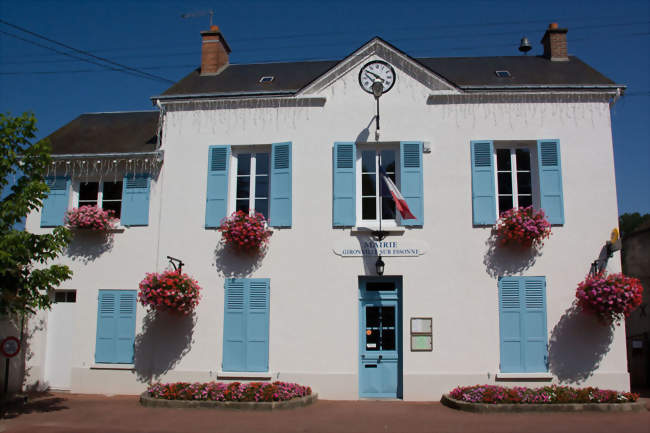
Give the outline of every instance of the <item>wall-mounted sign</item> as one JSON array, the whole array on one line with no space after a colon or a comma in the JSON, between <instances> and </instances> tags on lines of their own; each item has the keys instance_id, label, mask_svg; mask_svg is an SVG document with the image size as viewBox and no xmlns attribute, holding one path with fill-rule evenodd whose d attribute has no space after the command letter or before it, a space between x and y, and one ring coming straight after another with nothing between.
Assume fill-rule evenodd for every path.
<instances>
[{"instance_id":1,"label":"wall-mounted sign","mask_svg":"<svg viewBox=\"0 0 650 433\"><path fill-rule=\"evenodd\" d=\"M432 340L432 318L417 317L413 317L410 322L411 340L411 352L422 351L432 351L433 347Z\"/></svg>"},{"instance_id":2,"label":"wall-mounted sign","mask_svg":"<svg viewBox=\"0 0 650 433\"><path fill-rule=\"evenodd\" d=\"M380 255L383 257L416 257L425 254L428 249L427 243L419 240L408 240L386 239L382 241L376 241L369 238L359 238L358 242L353 239L339 242L333 248L333 252L342 257L375 257Z\"/></svg>"}]
</instances>

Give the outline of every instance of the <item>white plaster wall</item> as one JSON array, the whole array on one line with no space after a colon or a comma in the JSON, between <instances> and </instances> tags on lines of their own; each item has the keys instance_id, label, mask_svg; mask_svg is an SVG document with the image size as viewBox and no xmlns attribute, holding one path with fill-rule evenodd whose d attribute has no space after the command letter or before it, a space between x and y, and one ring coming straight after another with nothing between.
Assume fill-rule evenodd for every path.
<instances>
[{"instance_id":1,"label":"white plaster wall","mask_svg":"<svg viewBox=\"0 0 650 433\"><path fill-rule=\"evenodd\" d=\"M86 264L65 258L76 274L64 287L79 289L77 349L73 373L73 392L139 392L150 378L164 380L208 380L216 378L221 366L224 278L232 276L271 278L269 370L275 379L296 381L312 386L323 398L358 399L358 275L373 275L373 261L366 265L362 258L342 258L332 253L332 246L341 241L356 242L349 229L332 229L332 148L334 141L356 141L368 126L371 139L374 135L375 100L357 86L358 66L317 95L328 99L324 107L233 109L206 109L190 111L168 111L165 118L163 144L165 159L160 177L152 187L150 225L116 234L113 250ZM404 398L410 400L435 400L456 385L494 382L499 369L499 345L497 275L485 263L490 229L472 227L471 178L469 144L472 139L517 140L560 139L566 224L553 228L553 233L530 268L514 274L546 276L551 370L558 380L628 390L624 330L617 327L612 335L594 321L583 316L568 315L577 283L583 279L617 221L616 197L609 108L605 103L542 103L427 106L429 90L399 71L395 87L381 98L381 141L419 140L431 143L431 153L424 155L424 229L407 229L401 238L424 240L430 245L428 254L419 257L386 259L386 275L403 275L403 330L407 330L410 316L433 316L434 352L410 352L405 331L403 352ZM293 228L274 230L267 256L259 264L219 250L219 233L204 228L208 145L268 144L282 141L293 142ZM196 278L205 290L195 316L176 327L168 321L150 333L136 371L92 370L98 288L135 289L146 272L164 269L167 255L179 257L186 263L184 270ZM496 259L504 268L512 267L513 257L501 254ZM28 229L38 231L38 214L28 219ZM139 307L137 329L140 334L146 313ZM620 270L617 255L610 262L610 271Z\"/></svg>"}]
</instances>

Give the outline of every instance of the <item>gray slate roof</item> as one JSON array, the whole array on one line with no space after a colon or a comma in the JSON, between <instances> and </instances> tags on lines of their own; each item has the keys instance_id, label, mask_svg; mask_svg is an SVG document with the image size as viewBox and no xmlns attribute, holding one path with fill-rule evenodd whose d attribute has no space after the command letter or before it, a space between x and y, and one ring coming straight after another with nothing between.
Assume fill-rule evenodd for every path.
<instances>
[{"instance_id":1,"label":"gray slate roof","mask_svg":"<svg viewBox=\"0 0 650 433\"><path fill-rule=\"evenodd\" d=\"M91 154L114 153L145 152L154 151L157 143L156 135L158 120L158 111L141 111L135 112L101 113L83 114L54 132L48 137L51 143L53 155L70 154Z\"/></svg>"},{"instance_id":2,"label":"gray slate roof","mask_svg":"<svg viewBox=\"0 0 650 433\"><path fill-rule=\"evenodd\" d=\"M617 87L614 82L586 64L576 57L570 57L570 61L552 61L540 56L504 56L496 57L419 58L414 60L451 83L463 90L473 90L481 87L506 89L544 86L550 88ZM167 97L178 97L193 95L208 95L219 96L257 94L293 94L338 64L340 61L313 61L311 62L298 62L234 65L230 65L217 75L207 76L200 76L200 68L195 70L160 95L163 99ZM508 78L500 78L495 74L496 70L508 70L512 75ZM262 76L273 76L274 80L269 83L259 83Z\"/></svg>"}]
</instances>

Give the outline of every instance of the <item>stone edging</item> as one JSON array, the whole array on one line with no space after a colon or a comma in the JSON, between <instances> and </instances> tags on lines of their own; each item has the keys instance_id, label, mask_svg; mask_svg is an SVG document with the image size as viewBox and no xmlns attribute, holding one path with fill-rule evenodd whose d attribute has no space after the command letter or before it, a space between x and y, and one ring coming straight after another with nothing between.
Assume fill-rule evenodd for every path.
<instances>
[{"instance_id":1,"label":"stone edging","mask_svg":"<svg viewBox=\"0 0 650 433\"><path fill-rule=\"evenodd\" d=\"M451 408L464 411L481 413L534 412L576 412L583 411L606 412L636 412L647 411L644 402L618 403L578 403L556 404L502 404L470 403L454 399L445 394L441 399L441 403Z\"/></svg>"},{"instance_id":2,"label":"stone edging","mask_svg":"<svg viewBox=\"0 0 650 433\"><path fill-rule=\"evenodd\" d=\"M140 395L140 404L147 407L184 408L202 408L223 409L256 410L266 410L287 409L306 406L313 403L319 398L315 392L310 395L285 401L263 402L247 402L225 401L195 400L169 400L153 398L146 391Z\"/></svg>"}]
</instances>

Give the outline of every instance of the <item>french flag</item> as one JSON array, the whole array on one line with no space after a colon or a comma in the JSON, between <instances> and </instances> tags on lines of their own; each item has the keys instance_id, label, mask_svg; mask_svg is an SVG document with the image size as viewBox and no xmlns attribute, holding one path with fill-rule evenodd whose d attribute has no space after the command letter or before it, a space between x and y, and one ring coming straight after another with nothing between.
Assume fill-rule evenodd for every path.
<instances>
[{"instance_id":1,"label":"french flag","mask_svg":"<svg viewBox=\"0 0 650 433\"><path fill-rule=\"evenodd\" d=\"M400 213L402 219L417 219L411 212L404 198L394 183L391 179L386 173L383 167L380 164L380 175L383 180L385 186L390 193L395 203L397 209Z\"/></svg>"}]
</instances>

